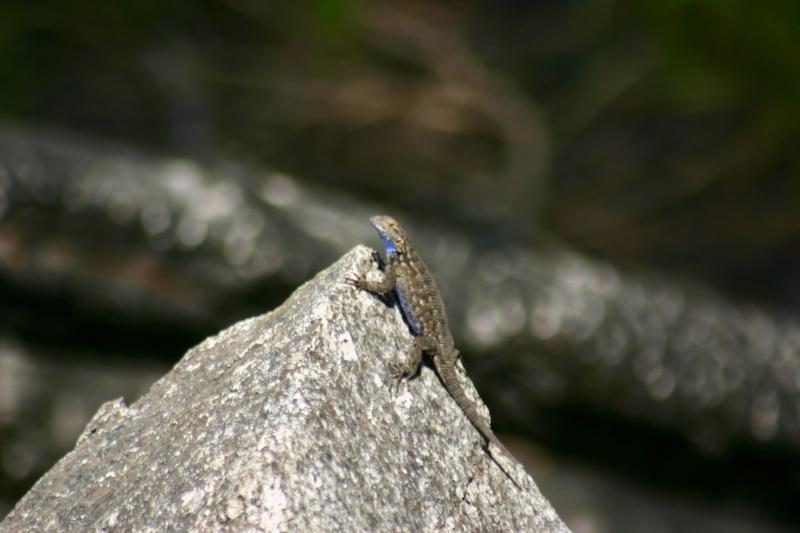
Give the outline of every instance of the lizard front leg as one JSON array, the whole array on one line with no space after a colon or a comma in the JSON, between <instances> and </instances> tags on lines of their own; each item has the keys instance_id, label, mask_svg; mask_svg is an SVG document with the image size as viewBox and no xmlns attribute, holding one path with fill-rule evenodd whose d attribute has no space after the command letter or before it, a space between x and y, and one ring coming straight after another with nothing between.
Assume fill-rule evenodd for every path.
<instances>
[{"instance_id":1,"label":"lizard front leg","mask_svg":"<svg viewBox=\"0 0 800 533\"><path fill-rule=\"evenodd\" d=\"M377 271L374 278L368 279L366 273L356 273L345 279L347 283L359 289L373 293L382 295L392 291L395 287L397 277L395 264L390 257L385 266L383 271Z\"/></svg>"}]
</instances>

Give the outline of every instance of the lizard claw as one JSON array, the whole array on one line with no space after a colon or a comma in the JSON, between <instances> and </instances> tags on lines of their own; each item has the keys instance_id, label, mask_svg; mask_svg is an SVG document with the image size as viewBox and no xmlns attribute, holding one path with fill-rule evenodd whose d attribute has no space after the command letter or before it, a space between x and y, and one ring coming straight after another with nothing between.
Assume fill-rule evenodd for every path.
<instances>
[{"instance_id":1,"label":"lizard claw","mask_svg":"<svg viewBox=\"0 0 800 533\"><path fill-rule=\"evenodd\" d=\"M365 286L365 275L358 273L360 274L353 274L349 276L344 279L344 283L359 289L363 289Z\"/></svg>"},{"instance_id":2,"label":"lizard claw","mask_svg":"<svg viewBox=\"0 0 800 533\"><path fill-rule=\"evenodd\" d=\"M389 364L390 375L393 381L394 389L395 391L399 391L400 385L405 381L407 381L408 377L406 370L402 364L398 362L394 362Z\"/></svg>"},{"instance_id":3,"label":"lizard claw","mask_svg":"<svg viewBox=\"0 0 800 533\"><path fill-rule=\"evenodd\" d=\"M396 362L394 362L389 365L390 373L391 377L396 380L402 380L404 377L403 371L400 364Z\"/></svg>"}]
</instances>

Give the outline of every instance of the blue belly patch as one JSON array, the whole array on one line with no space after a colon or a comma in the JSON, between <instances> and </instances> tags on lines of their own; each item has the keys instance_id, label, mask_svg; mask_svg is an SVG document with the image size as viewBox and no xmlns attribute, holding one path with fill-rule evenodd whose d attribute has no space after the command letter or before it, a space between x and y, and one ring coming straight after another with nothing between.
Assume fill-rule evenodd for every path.
<instances>
[{"instance_id":1,"label":"blue belly patch","mask_svg":"<svg viewBox=\"0 0 800 533\"><path fill-rule=\"evenodd\" d=\"M419 322L414 317L408 305L404 290L401 284L397 283L395 287L402 315L414 334L415 335L421 335L421 328Z\"/></svg>"}]
</instances>

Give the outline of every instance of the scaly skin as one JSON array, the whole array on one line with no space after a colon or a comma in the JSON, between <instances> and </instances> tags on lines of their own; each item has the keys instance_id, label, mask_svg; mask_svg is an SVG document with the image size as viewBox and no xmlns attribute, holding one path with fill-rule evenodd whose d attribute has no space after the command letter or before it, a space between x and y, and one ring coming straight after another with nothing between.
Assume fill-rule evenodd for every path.
<instances>
[{"instance_id":1,"label":"scaly skin","mask_svg":"<svg viewBox=\"0 0 800 533\"><path fill-rule=\"evenodd\" d=\"M392 371L399 380L411 378L418 374L423 350L431 359L436 371L449 394L472 424L488 442L496 446L506 455L513 458L492 431L488 422L479 413L476 405L468 399L456 375L456 365L459 355L449 328L441 294L429 269L411 244L404 230L392 217L381 215L370 219L384 244L386 259L383 274L376 279L368 281L364 274L358 274L346 281L360 289L379 294L395 291L401 310L414 336L414 347L405 361L392 365ZM493 456L494 461L515 484L521 487Z\"/></svg>"}]
</instances>

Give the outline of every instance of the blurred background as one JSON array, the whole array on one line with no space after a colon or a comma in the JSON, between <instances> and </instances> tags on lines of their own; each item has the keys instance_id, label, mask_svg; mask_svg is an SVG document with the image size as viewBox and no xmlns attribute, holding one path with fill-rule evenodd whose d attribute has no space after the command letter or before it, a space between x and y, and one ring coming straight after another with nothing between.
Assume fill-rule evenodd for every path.
<instances>
[{"instance_id":1,"label":"blurred background","mask_svg":"<svg viewBox=\"0 0 800 533\"><path fill-rule=\"evenodd\" d=\"M393 213L406 224L441 282L467 368L493 412L494 425L574 532L789 531L800 529L800 171L800 3L793 1L618 0L423 2L309 0L300 2L123 0L111 3L5 2L0 19L0 517L68 450L100 403L121 396L132 403L189 348L233 321L273 309L304 280L359 242L378 246L365 218L377 212Z\"/></svg>"}]
</instances>

